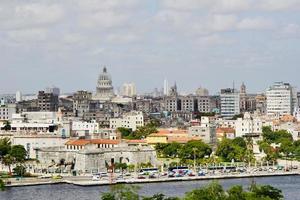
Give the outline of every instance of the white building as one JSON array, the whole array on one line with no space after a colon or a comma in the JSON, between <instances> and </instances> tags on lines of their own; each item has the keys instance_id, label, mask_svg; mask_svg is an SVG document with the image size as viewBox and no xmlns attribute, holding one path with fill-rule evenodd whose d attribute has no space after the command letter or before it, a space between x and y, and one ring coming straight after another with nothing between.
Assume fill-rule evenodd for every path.
<instances>
[{"instance_id":1,"label":"white building","mask_svg":"<svg viewBox=\"0 0 300 200\"><path fill-rule=\"evenodd\" d=\"M115 129L120 127L132 129L134 131L139 127L144 126L144 120L143 113L141 112L131 112L126 114L121 118L111 118L110 121L110 128Z\"/></svg>"},{"instance_id":2,"label":"white building","mask_svg":"<svg viewBox=\"0 0 300 200\"><path fill-rule=\"evenodd\" d=\"M169 94L169 86L168 81L166 78L164 81L163 94L166 96L170 95Z\"/></svg>"},{"instance_id":3,"label":"white building","mask_svg":"<svg viewBox=\"0 0 300 200\"><path fill-rule=\"evenodd\" d=\"M261 135L262 133L263 122L262 121L259 117L251 117L251 115L250 114L246 112L244 115L244 118L238 118L235 123L235 131L236 137L241 137L249 135L250 136Z\"/></svg>"},{"instance_id":4,"label":"white building","mask_svg":"<svg viewBox=\"0 0 300 200\"><path fill-rule=\"evenodd\" d=\"M27 152L28 158L34 159L38 159L37 157L36 150L40 148L53 147L64 146L64 144L70 139L63 138L59 136L55 136L46 134L40 135L32 134L24 135L20 134L22 135L14 135L12 140L12 144L15 145L23 145Z\"/></svg>"},{"instance_id":5,"label":"white building","mask_svg":"<svg viewBox=\"0 0 300 200\"><path fill-rule=\"evenodd\" d=\"M222 89L221 92L220 96L221 100L221 116L225 118L231 118L235 115L240 114L240 94L234 89L226 88L228 89Z\"/></svg>"},{"instance_id":6,"label":"white building","mask_svg":"<svg viewBox=\"0 0 300 200\"><path fill-rule=\"evenodd\" d=\"M292 114L293 108L293 101L294 97L293 93L293 89L290 84L281 82L276 82L266 90L267 108L267 115L271 116L280 116L290 114Z\"/></svg>"},{"instance_id":7,"label":"white building","mask_svg":"<svg viewBox=\"0 0 300 200\"><path fill-rule=\"evenodd\" d=\"M121 94L123 96L131 97L136 96L137 92L136 94L136 87L134 83L124 83L122 87Z\"/></svg>"},{"instance_id":8,"label":"white building","mask_svg":"<svg viewBox=\"0 0 300 200\"><path fill-rule=\"evenodd\" d=\"M4 104L4 103L0 105L0 120L11 120L14 113L15 114L16 112L16 104Z\"/></svg>"},{"instance_id":9,"label":"white building","mask_svg":"<svg viewBox=\"0 0 300 200\"><path fill-rule=\"evenodd\" d=\"M208 143L213 143L215 138L216 138L216 127L214 121L210 120L210 118L208 117L201 117L201 124L198 126L192 126L188 128L188 136L191 138L198 138L202 140L203 142Z\"/></svg>"},{"instance_id":10,"label":"white building","mask_svg":"<svg viewBox=\"0 0 300 200\"><path fill-rule=\"evenodd\" d=\"M16 94L15 99L16 97L16 102L18 102L22 101L22 93L19 91L17 91Z\"/></svg>"},{"instance_id":11,"label":"white building","mask_svg":"<svg viewBox=\"0 0 300 200\"><path fill-rule=\"evenodd\" d=\"M77 136L86 136L96 134L100 133L99 132L99 124L95 121L88 122L78 121L73 121L72 124L72 132Z\"/></svg>"}]
</instances>

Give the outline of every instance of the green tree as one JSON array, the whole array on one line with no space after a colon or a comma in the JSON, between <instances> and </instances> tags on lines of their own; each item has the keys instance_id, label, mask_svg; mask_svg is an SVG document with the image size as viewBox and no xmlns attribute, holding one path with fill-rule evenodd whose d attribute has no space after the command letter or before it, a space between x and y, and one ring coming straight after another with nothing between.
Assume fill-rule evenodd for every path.
<instances>
[{"instance_id":1,"label":"green tree","mask_svg":"<svg viewBox=\"0 0 300 200\"><path fill-rule=\"evenodd\" d=\"M179 157L183 160L193 160L195 155L195 159L200 159L206 157L204 156L209 156L212 152L212 150L210 146L200 140L192 140L185 144L180 153Z\"/></svg>"},{"instance_id":2,"label":"green tree","mask_svg":"<svg viewBox=\"0 0 300 200\"><path fill-rule=\"evenodd\" d=\"M5 185L3 180L1 178L0 181L0 190L3 191L5 190Z\"/></svg>"},{"instance_id":3,"label":"green tree","mask_svg":"<svg viewBox=\"0 0 300 200\"><path fill-rule=\"evenodd\" d=\"M164 156L164 157L173 158L178 157L180 152L181 152L182 148L182 145L176 142L172 142L172 143L166 145L162 152Z\"/></svg>"},{"instance_id":4,"label":"green tree","mask_svg":"<svg viewBox=\"0 0 300 200\"><path fill-rule=\"evenodd\" d=\"M22 176L20 177L24 176L25 172L26 174L26 168L22 165L17 165L13 170L14 174L18 175L16 176Z\"/></svg>"},{"instance_id":5,"label":"green tree","mask_svg":"<svg viewBox=\"0 0 300 200\"><path fill-rule=\"evenodd\" d=\"M250 188L250 192L252 192L256 198L257 199L263 199L278 200L282 200L283 198L283 196L282 191L269 185L264 185L260 186L255 184L252 184Z\"/></svg>"},{"instance_id":6,"label":"green tree","mask_svg":"<svg viewBox=\"0 0 300 200\"><path fill-rule=\"evenodd\" d=\"M11 165L15 163L15 161L14 157L13 157L9 154L5 155L2 159L2 163L6 166L7 166L9 170L9 174L11 175L12 173L11 169Z\"/></svg>"},{"instance_id":7,"label":"green tree","mask_svg":"<svg viewBox=\"0 0 300 200\"><path fill-rule=\"evenodd\" d=\"M180 200L180 198L176 197L167 197L163 194L155 194L151 197L144 197L141 199L146 200Z\"/></svg>"},{"instance_id":8,"label":"green tree","mask_svg":"<svg viewBox=\"0 0 300 200\"><path fill-rule=\"evenodd\" d=\"M219 143L216 151L216 155L221 157L224 161L231 162L232 160L239 161L244 161L245 159L245 155L246 149L245 147L237 146L239 145L234 143L232 142L234 141L226 138L222 138L224 139ZM239 141L237 140L236 140L236 143Z\"/></svg>"},{"instance_id":9,"label":"green tree","mask_svg":"<svg viewBox=\"0 0 300 200\"><path fill-rule=\"evenodd\" d=\"M115 185L111 187L110 192L106 193L103 193L101 199L104 200L139 200L139 196L137 192L138 192L139 188L139 187L131 185Z\"/></svg>"},{"instance_id":10,"label":"green tree","mask_svg":"<svg viewBox=\"0 0 300 200\"><path fill-rule=\"evenodd\" d=\"M0 159L2 158L10 152L11 146L11 142L9 138L4 138L0 139Z\"/></svg>"},{"instance_id":11,"label":"green tree","mask_svg":"<svg viewBox=\"0 0 300 200\"><path fill-rule=\"evenodd\" d=\"M11 123L9 121L5 121L4 123L4 127L3 127L5 131L7 131L11 130Z\"/></svg>"},{"instance_id":12,"label":"green tree","mask_svg":"<svg viewBox=\"0 0 300 200\"><path fill-rule=\"evenodd\" d=\"M186 193L184 200L223 200L227 198L226 194L221 185L216 182L213 182L208 185L198 189L195 189L190 192Z\"/></svg>"},{"instance_id":13,"label":"green tree","mask_svg":"<svg viewBox=\"0 0 300 200\"><path fill-rule=\"evenodd\" d=\"M118 131L121 133L121 137L124 138L125 138L129 137L132 133L132 129L122 127L118 127L120 128L117 128L117 132Z\"/></svg>"},{"instance_id":14,"label":"green tree","mask_svg":"<svg viewBox=\"0 0 300 200\"><path fill-rule=\"evenodd\" d=\"M19 163L24 162L24 159L25 161L27 155L27 151L25 150L24 146L20 145L13 145L11 148L11 149L9 153L15 160L15 162Z\"/></svg>"}]
</instances>

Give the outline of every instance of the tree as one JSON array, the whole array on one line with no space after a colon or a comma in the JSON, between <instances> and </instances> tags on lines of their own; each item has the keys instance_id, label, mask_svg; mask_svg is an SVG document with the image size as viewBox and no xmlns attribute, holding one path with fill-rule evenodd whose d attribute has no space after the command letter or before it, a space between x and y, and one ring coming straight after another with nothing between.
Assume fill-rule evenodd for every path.
<instances>
[{"instance_id":1,"label":"tree","mask_svg":"<svg viewBox=\"0 0 300 200\"><path fill-rule=\"evenodd\" d=\"M181 200L177 197L165 197L165 195L163 194L155 194L151 197L143 197L143 200Z\"/></svg>"},{"instance_id":2,"label":"tree","mask_svg":"<svg viewBox=\"0 0 300 200\"><path fill-rule=\"evenodd\" d=\"M24 176L25 172L26 174L26 168L22 165L17 165L13 170L14 174L18 175L16 176L22 176L20 177Z\"/></svg>"},{"instance_id":3,"label":"tree","mask_svg":"<svg viewBox=\"0 0 300 200\"><path fill-rule=\"evenodd\" d=\"M182 149L182 145L176 142L172 142L172 143L166 145L162 152L164 156L164 157L173 158L178 157L180 152Z\"/></svg>"},{"instance_id":4,"label":"tree","mask_svg":"<svg viewBox=\"0 0 300 200\"><path fill-rule=\"evenodd\" d=\"M27 152L24 147L25 146L19 145L13 145L11 148L10 152L9 153L15 160L15 162L19 163L23 162L26 158L27 154Z\"/></svg>"},{"instance_id":5,"label":"tree","mask_svg":"<svg viewBox=\"0 0 300 200\"><path fill-rule=\"evenodd\" d=\"M252 192L256 198L256 199L260 199L267 198L274 200L282 200L283 198L283 196L282 191L269 185L264 185L260 186L255 184L252 184L250 188L250 192Z\"/></svg>"},{"instance_id":6,"label":"tree","mask_svg":"<svg viewBox=\"0 0 300 200\"><path fill-rule=\"evenodd\" d=\"M200 159L206 157L204 156L209 156L212 152L212 151L211 147L200 140L192 140L185 144L180 153L179 157L183 160L184 160L188 159L193 160L195 155L195 159Z\"/></svg>"},{"instance_id":7,"label":"tree","mask_svg":"<svg viewBox=\"0 0 300 200\"><path fill-rule=\"evenodd\" d=\"M121 133L121 137L124 138L125 138L129 137L132 133L132 129L122 127L118 127L120 128L117 128L117 132L118 131Z\"/></svg>"},{"instance_id":8,"label":"tree","mask_svg":"<svg viewBox=\"0 0 300 200\"><path fill-rule=\"evenodd\" d=\"M4 156L2 160L2 163L7 166L8 166L9 170L9 174L11 175L12 173L11 169L11 165L14 164L14 158L9 154L8 154Z\"/></svg>"},{"instance_id":9,"label":"tree","mask_svg":"<svg viewBox=\"0 0 300 200\"><path fill-rule=\"evenodd\" d=\"M11 125L9 121L5 121L4 123L4 127L3 127L5 131L7 131L11 130Z\"/></svg>"},{"instance_id":10,"label":"tree","mask_svg":"<svg viewBox=\"0 0 300 200\"><path fill-rule=\"evenodd\" d=\"M4 156L10 152L11 146L11 142L9 138L2 138L4 139L0 139L0 159L4 157Z\"/></svg>"},{"instance_id":11,"label":"tree","mask_svg":"<svg viewBox=\"0 0 300 200\"><path fill-rule=\"evenodd\" d=\"M231 162L232 160L239 161L244 161L245 157L246 147L243 147L247 145L245 145L241 143L240 139L234 141L226 138L224 138L218 145L216 152L216 155L220 156L224 161ZM240 145L241 145L243 146L239 146Z\"/></svg>"},{"instance_id":12,"label":"tree","mask_svg":"<svg viewBox=\"0 0 300 200\"><path fill-rule=\"evenodd\" d=\"M103 193L101 199L104 200L139 200L139 196L137 192L138 192L139 188L139 187L131 185L115 185L111 187L110 192L106 193Z\"/></svg>"},{"instance_id":13,"label":"tree","mask_svg":"<svg viewBox=\"0 0 300 200\"><path fill-rule=\"evenodd\" d=\"M4 181L1 179L0 180L0 190L3 191L4 191L5 187Z\"/></svg>"},{"instance_id":14,"label":"tree","mask_svg":"<svg viewBox=\"0 0 300 200\"><path fill-rule=\"evenodd\" d=\"M226 194L221 185L216 182L213 182L208 185L198 189L195 189L190 192L186 193L184 200L222 200L226 199Z\"/></svg>"}]
</instances>

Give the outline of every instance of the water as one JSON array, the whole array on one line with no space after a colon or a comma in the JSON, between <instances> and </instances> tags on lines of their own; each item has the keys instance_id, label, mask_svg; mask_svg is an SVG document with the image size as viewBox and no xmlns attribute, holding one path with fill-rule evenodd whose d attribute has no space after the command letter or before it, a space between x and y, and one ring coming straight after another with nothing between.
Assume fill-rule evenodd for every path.
<instances>
[{"instance_id":1,"label":"water","mask_svg":"<svg viewBox=\"0 0 300 200\"><path fill-rule=\"evenodd\" d=\"M28 187L19 187L9 188L5 191L0 193L0 200L100 200L101 193L109 191L109 186L101 186L83 187L66 184L58 184L56 185L30 186ZM168 196L183 196L185 192L190 191L195 188L202 186L210 182L206 180L202 180L198 181L174 182L136 184L141 187L139 194L146 196L150 196L156 193L163 193ZM259 184L269 184L282 190L286 200L300 200L300 176L283 176L281 177L275 177L255 178L254 181ZM233 179L219 180L219 183L226 188L237 184L245 186L245 187L249 185L253 179L245 178L241 179Z\"/></svg>"}]
</instances>

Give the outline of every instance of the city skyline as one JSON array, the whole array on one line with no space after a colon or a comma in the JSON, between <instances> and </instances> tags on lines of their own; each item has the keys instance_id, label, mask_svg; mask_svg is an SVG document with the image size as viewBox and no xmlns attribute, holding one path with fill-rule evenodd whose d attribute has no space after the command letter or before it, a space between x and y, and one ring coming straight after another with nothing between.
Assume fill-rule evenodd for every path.
<instances>
[{"instance_id":1,"label":"city skyline","mask_svg":"<svg viewBox=\"0 0 300 200\"><path fill-rule=\"evenodd\" d=\"M289 82L294 86L299 87L297 72L300 59L298 55L300 46L300 3L295 0L272 0L256 1L232 0L228 3L224 1L199 1L195 0L177 1L172 0L152 1L145 0L101 1L101 5L97 0L77 1L15 1L1 2L0 25L1 36L0 45L3 52L0 56L2 63L0 84L5 86L0 88L0 93L13 93L19 90L25 93L35 93L39 90L49 85L56 85L64 92L73 92L79 89L94 91L98 75L103 65L107 66L113 78L113 84L116 88L126 82L134 82L139 93L149 92L156 88L163 88L163 81L166 77L171 85L176 81L178 85L179 91L193 92L200 86L207 88L212 95L222 88L231 87L234 80L238 87L242 82L246 83L249 92L263 92L268 86L277 81Z\"/></svg>"}]
</instances>

